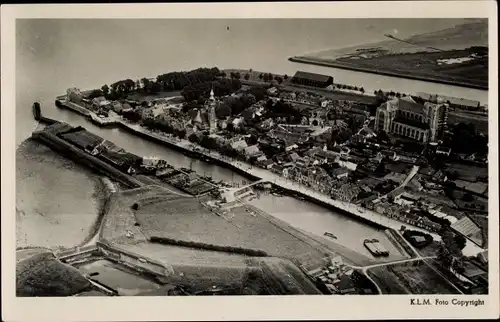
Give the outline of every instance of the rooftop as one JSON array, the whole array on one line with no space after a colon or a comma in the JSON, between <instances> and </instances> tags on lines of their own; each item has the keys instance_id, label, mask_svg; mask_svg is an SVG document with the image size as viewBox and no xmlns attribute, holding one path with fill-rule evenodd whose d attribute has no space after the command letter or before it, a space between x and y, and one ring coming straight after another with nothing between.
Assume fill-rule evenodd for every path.
<instances>
[{"instance_id":1,"label":"rooftop","mask_svg":"<svg viewBox=\"0 0 500 322\"><path fill-rule=\"evenodd\" d=\"M301 71L297 71L293 78L307 79L310 80L320 82L328 82L331 77L331 76L324 75L320 74L312 73Z\"/></svg>"}]
</instances>

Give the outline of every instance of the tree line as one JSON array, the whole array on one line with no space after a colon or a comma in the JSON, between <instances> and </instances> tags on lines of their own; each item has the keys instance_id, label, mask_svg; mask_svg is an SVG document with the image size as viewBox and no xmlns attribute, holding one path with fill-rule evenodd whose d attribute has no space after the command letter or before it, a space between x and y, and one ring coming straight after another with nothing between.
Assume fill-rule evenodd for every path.
<instances>
[{"instance_id":1,"label":"tree line","mask_svg":"<svg viewBox=\"0 0 500 322\"><path fill-rule=\"evenodd\" d=\"M218 245L199 242L189 241L180 240L171 238L164 237L150 236L150 242L187 247L204 249L208 250L225 252L237 254L241 254L249 256L258 257L267 257L268 255L265 251L246 248L233 246Z\"/></svg>"},{"instance_id":2,"label":"tree line","mask_svg":"<svg viewBox=\"0 0 500 322\"><path fill-rule=\"evenodd\" d=\"M209 92L213 87L214 95L219 96L225 96L235 92L241 88L242 84L238 79L231 79L223 78L214 81L210 81L199 83L193 84L195 83L189 84L183 88L181 94L187 102L197 101L207 97Z\"/></svg>"},{"instance_id":3,"label":"tree line","mask_svg":"<svg viewBox=\"0 0 500 322\"><path fill-rule=\"evenodd\" d=\"M100 89L94 90L91 94L91 98L100 96L104 96L108 99L115 100L126 98L129 93L136 92L143 92L149 94L158 93L162 91L183 90L186 86L199 84L212 81L223 75L218 68L214 67L212 68L200 68L185 72L171 72L159 75L153 80L145 78L135 81L131 79L126 79L117 81L108 86L107 84L103 85Z\"/></svg>"}]
</instances>

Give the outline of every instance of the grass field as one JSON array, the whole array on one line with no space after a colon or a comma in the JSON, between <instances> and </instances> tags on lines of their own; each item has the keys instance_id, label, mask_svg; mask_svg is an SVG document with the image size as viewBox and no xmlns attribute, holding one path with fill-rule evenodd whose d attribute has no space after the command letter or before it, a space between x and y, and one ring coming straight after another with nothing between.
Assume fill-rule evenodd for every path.
<instances>
[{"instance_id":1,"label":"grass field","mask_svg":"<svg viewBox=\"0 0 500 322\"><path fill-rule=\"evenodd\" d=\"M21 297L34 296L71 296L83 291L90 290L91 285L76 268L65 264L56 259L52 253L48 252L42 252L19 261L16 266L16 295Z\"/></svg>"},{"instance_id":2,"label":"grass field","mask_svg":"<svg viewBox=\"0 0 500 322\"><path fill-rule=\"evenodd\" d=\"M108 215L103 235L107 240L123 236L127 230L132 230L138 236L154 236L219 245L227 245L266 251L269 255L290 258L309 258L313 261L319 261L325 256L326 250L318 244L312 244L308 241L304 241L298 232L290 233L257 213L250 213L246 207L235 207L225 214L218 214L209 210L192 198L169 194L168 192L162 192L162 188L150 187L138 189L122 194L116 198ZM134 212L130 207L134 202L138 202L140 208ZM139 226L134 226L136 219ZM136 240L143 239L137 236Z\"/></svg>"},{"instance_id":3,"label":"grass field","mask_svg":"<svg viewBox=\"0 0 500 322\"><path fill-rule=\"evenodd\" d=\"M368 274L377 282L384 294L459 294L459 292L423 261L412 262L373 268L368 270Z\"/></svg>"},{"instance_id":4,"label":"grass field","mask_svg":"<svg viewBox=\"0 0 500 322\"><path fill-rule=\"evenodd\" d=\"M307 282L307 279L292 262L276 259L261 259L266 265L249 261L249 257L217 251L208 251L192 248L148 243L148 237L154 236L226 246L232 246L265 251L268 255L293 260L299 259L304 265L314 268L324 264L325 256L333 254L329 249L306 235L245 206L238 206L220 214L210 211L194 198L178 195L158 186L148 186L117 193L112 196L109 211L106 215L101 237L133 252L166 263L173 268L175 274L168 278L170 283L195 286L198 290L202 290L214 283L219 286L241 287L241 292L249 292L253 294L286 294L278 292L290 292L298 294L319 292ZM132 231L135 235L131 239L125 236L127 231ZM256 275L248 275L253 266L257 268ZM139 204L138 209L134 211L131 206L135 203ZM292 285L287 288L285 280L290 279ZM246 283L250 283L247 289Z\"/></svg>"}]
</instances>

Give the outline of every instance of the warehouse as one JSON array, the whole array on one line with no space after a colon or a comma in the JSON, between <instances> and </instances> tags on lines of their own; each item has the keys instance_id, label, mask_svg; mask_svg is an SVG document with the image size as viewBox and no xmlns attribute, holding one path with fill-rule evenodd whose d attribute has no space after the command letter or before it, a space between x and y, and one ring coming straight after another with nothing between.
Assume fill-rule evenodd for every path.
<instances>
[{"instance_id":1,"label":"warehouse","mask_svg":"<svg viewBox=\"0 0 500 322\"><path fill-rule=\"evenodd\" d=\"M325 88L330 85L333 84L333 77L324 75L306 72L301 71L297 71L292 80L293 83L304 85L316 87Z\"/></svg>"}]
</instances>

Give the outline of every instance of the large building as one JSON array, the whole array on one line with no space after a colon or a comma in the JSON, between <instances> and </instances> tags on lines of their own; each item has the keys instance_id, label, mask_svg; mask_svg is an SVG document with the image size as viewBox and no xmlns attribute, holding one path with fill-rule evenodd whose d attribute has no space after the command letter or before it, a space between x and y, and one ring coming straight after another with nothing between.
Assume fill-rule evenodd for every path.
<instances>
[{"instance_id":1,"label":"large building","mask_svg":"<svg viewBox=\"0 0 500 322\"><path fill-rule=\"evenodd\" d=\"M448 105L440 101L434 103L428 102L424 102L410 96L400 98L396 98L386 102L379 107L376 112L375 131L382 131L414 139L423 143L434 142L440 139L446 129L448 110Z\"/></svg>"},{"instance_id":2,"label":"large building","mask_svg":"<svg viewBox=\"0 0 500 322\"><path fill-rule=\"evenodd\" d=\"M297 71L292 80L293 83L304 85L316 87L325 88L332 84L333 84L333 77L325 75L318 74L300 71Z\"/></svg>"}]
</instances>

